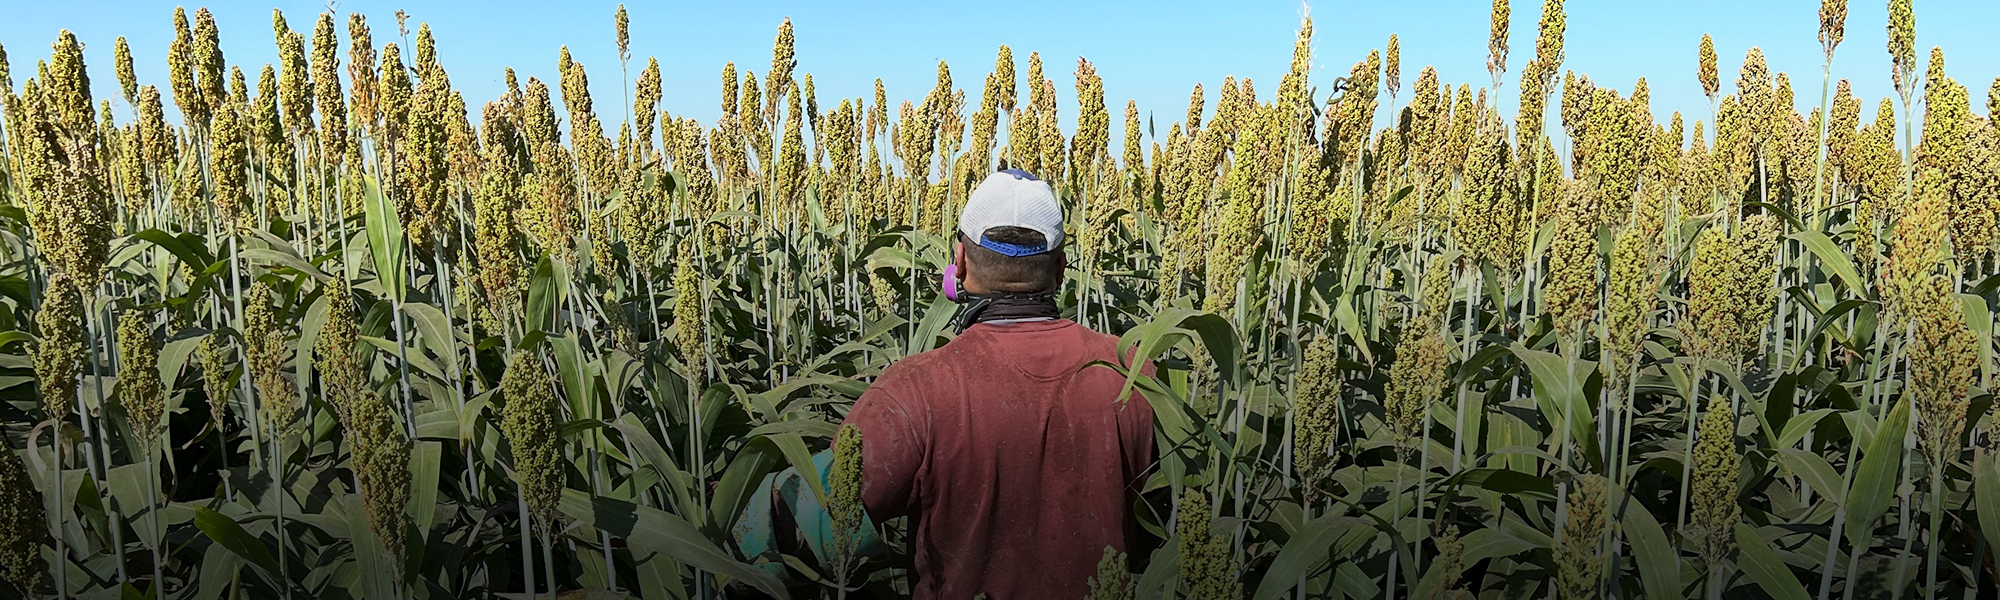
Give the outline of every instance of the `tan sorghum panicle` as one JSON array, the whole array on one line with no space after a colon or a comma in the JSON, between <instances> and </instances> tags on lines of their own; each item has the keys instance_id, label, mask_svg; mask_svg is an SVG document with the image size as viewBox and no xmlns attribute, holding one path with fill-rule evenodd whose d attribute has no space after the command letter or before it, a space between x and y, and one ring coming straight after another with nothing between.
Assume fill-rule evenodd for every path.
<instances>
[{"instance_id":1,"label":"tan sorghum panicle","mask_svg":"<svg viewBox=\"0 0 2000 600\"><path fill-rule=\"evenodd\" d=\"M279 308L273 305L281 299L268 282L258 281L252 288L245 304L244 332L246 363L257 393L258 414L267 430L281 437L294 433L299 408L298 395L283 371L291 348L289 322L279 317Z\"/></svg>"},{"instance_id":2,"label":"tan sorghum panicle","mask_svg":"<svg viewBox=\"0 0 2000 600\"><path fill-rule=\"evenodd\" d=\"M1378 105L1376 79L1380 67L1378 54L1371 51L1369 56L1353 66L1347 79L1348 86L1336 103L1329 108L1329 122L1326 138L1331 145L1339 166L1344 167L1360 160L1371 130Z\"/></svg>"},{"instance_id":3,"label":"tan sorghum panicle","mask_svg":"<svg viewBox=\"0 0 2000 600\"><path fill-rule=\"evenodd\" d=\"M1728 400L1718 397L1711 400L1699 426L1693 454L1692 480L1689 486L1690 519L1689 526L1696 554L1711 568L1729 555L1734 548L1734 529L1741 511L1736 494L1742 459L1736 444L1737 417L1732 412Z\"/></svg>"},{"instance_id":4,"label":"tan sorghum panicle","mask_svg":"<svg viewBox=\"0 0 2000 600\"><path fill-rule=\"evenodd\" d=\"M865 522L865 514L862 496L864 465L863 431L857 426L850 424L838 428L832 444L833 459L829 469L826 485L828 518L833 532L835 564L842 568L852 568Z\"/></svg>"},{"instance_id":5,"label":"tan sorghum panicle","mask_svg":"<svg viewBox=\"0 0 2000 600\"><path fill-rule=\"evenodd\" d=\"M1289 70L1281 79L1274 102L1282 120L1283 140L1300 140L1310 130L1317 113L1309 84L1311 68L1311 47L1313 27L1312 19L1308 16L1303 19L1295 41L1294 51Z\"/></svg>"},{"instance_id":6,"label":"tan sorghum panicle","mask_svg":"<svg viewBox=\"0 0 2000 600\"><path fill-rule=\"evenodd\" d=\"M1895 88L1899 93L1908 94L1914 90L1908 90L1915 67L1915 18L1911 0L1888 0L1887 35L1887 50L1891 58L1892 78Z\"/></svg>"},{"instance_id":7,"label":"tan sorghum panicle","mask_svg":"<svg viewBox=\"0 0 2000 600\"><path fill-rule=\"evenodd\" d=\"M356 127L365 133L374 132L379 114L378 97L378 77L376 73L376 57L370 30L363 15L357 12L350 14L348 23L349 37L349 80L352 87L350 91L350 116Z\"/></svg>"},{"instance_id":8,"label":"tan sorghum panicle","mask_svg":"<svg viewBox=\"0 0 2000 600\"><path fill-rule=\"evenodd\" d=\"M1819 15L1820 25L1818 37L1825 53L1831 56L1844 37L1844 27L1847 16L1848 0L1822 0Z\"/></svg>"},{"instance_id":9,"label":"tan sorghum panicle","mask_svg":"<svg viewBox=\"0 0 2000 600\"><path fill-rule=\"evenodd\" d=\"M1306 159L1295 163L1290 171L1292 185L1291 228L1286 237L1287 249L1300 266L1308 269L1315 264L1331 249L1343 245L1350 207L1337 209L1337 192L1332 189L1334 179L1332 155L1322 153L1320 157L1311 157L1312 149L1308 146Z\"/></svg>"},{"instance_id":10,"label":"tan sorghum panicle","mask_svg":"<svg viewBox=\"0 0 2000 600\"><path fill-rule=\"evenodd\" d=\"M1580 474L1572 480L1573 485L1566 503L1566 517L1560 527L1555 550L1557 599L1566 600L1583 600L1601 597L1598 592L1604 574L1605 556L1600 552L1612 513L1607 502L1608 481L1599 475Z\"/></svg>"},{"instance_id":11,"label":"tan sorghum panicle","mask_svg":"<svg viewBox=\"0 0 2000 600\"><path fill-rule=\"evenodd\" d=\"M138 85L134 71L130 49L125 37L119 35L114 44L114 66L116 75L120 85L120 90L128 105L135 105L137 100Z\"/></svg>"},{"instance_id":12,"label":"tan sorghum panicle","mask_svg":"<svg viewBox=\"0 0 2000 600\"><path fill-rule=\"evenodd\" d=\"M41 554L42 547L49 538L49 522L46 517L44 500L21 458L11 446L0 447L0 579L11 583L23 590L37 590L49 569Z\"/></svg>"},{"instance_id":13,"label":"tan sorghum panicle","mask_svg":"<svg viewBox=\"0 0 2000 600\"><path fill-rule=\"evenodd\" d=\"M127 310L120 318L117 333L120 370L118 384L119 399L124 408L135 438L141 451L149 456L164 429L165 392L158 366L160 344L153 335L151 320L147 314L138 310Z\"/></svg>"},{"instance_id":14,"label":"tan sorghum panicle","mask_svg":"<svg viewBox=\"0 0 2000 600\"><path fill-rule=\"evenodd\" d=\"M1544 0L1538 26L1535 61L1542 65L1544 77L1552 77L1564 60L1564 39L1566 28L1566 17L1564 9L1564 0Z\"/></svg>"},{"instance_id":15,"label":"tan sorghum panicle","mask_svg":"<svg viewBox=\"0 0 2000 600\"><path fill-rule=\"evenodd\" d=\"M1090 590L1085 600L1132 600L1136 593L1136 583L1128 570L1128 558L1126 553L1117 551L1113 546L1106 546L1102 557L1098 563L1096 573L1086 581Z\"/></svg>"},{"instance_id":16,"label":"tan sorghum panicle","mask_svg":"<svg viewBox=\"0 0 2000 600\"><path fill-rule=\"evenodd\" d=\"M125 134L120 137L116 168L124 195L126 211L134 216L149 214L153 205L153 181L148 172L148 166L145 162L144 138L137 127L127 129Z\"/></svg>"},{"instance_id":17,"label":"tan sorghum panicle","mask_svg":"<svg viewBox=\"0 0 2000 600\"><path fill-rule=\"evenodd\" d=\"M1712 37L1705 33L1700 43L1698 58L1698 79L1704 92L1713 103L1720 91L1719 72Z\"/></svg>"},{"instance_id":18,"label":"tan sorghum panicle","mask_svg":"<svg viewBox=\"0 0 2000 600\"><path fill-rule=\"evenodd\" d=\"M58 279L47 282L35 317L38 336L33 355L34 368L46 418L57 421L67 418L76 393L84 357L83 338L83 323L85 308L76 287Z\"/></svg>"},{"instance_id":19,"label":"tan sorghum panicle","mask_svg":"<svg viewBox=\"0 0 2000 600\"><path fill-rule=\"evenodd\" d=\"M765 108L763 116L767 121L776 117L776 103L779 98L786 94L793 85L793 72L796 66L794 29L789 17L785 17L779 27L774 41L772 62L765 81L766 89L765 95L772 104Z\"/></svg>"},{"instance_id":20,"label":"tan sorghum panicle","mask_svg":"<svg viewBox=\"0 0 2000 600\"><path fill-rule=\"evenodd\" d=\"M524 350L516 350L510 358L500 385L505 402L501 410L501 429L509 444L514 463L512 473L538 530L545 535L552 533L556 506L564 486L563 443L557 430L563 419L552 381L544 366L542 357Z\"/></svg>"},{"instance_id":21,"label":"tan sorghum panicle","mask_svg":"<svg viewBox=\"0 0 2000 600\"><path fill-rule=\"evenodd\" d=\"M339 44L331 13L322 13L315 24L311 66L312 91L315 105L321 116L319 132L322 160L338 165L347 152L347 135L348 119L339 77Z\"/></svg>"},{"instance_id":22,"label":"tan sorghum panicle","mask_svg":"<svg viewBox=\"0 0 2000 600\"><path fill-rule=\"evenodd\" d=\"M166 177L160 171L172 168L179 152L174 128L165 123L162 99L157 87L148 85L141 88L135 116L136 138L140 141L141 163L151 172L152 177Z\"/></svg>"},{"instance_id":23,"label":"tan sorghum panicle","mask_svg":"<svg viewBox=\"0 0 2000 600\"><path fill-rule=\"evenodd\" d=\"M1943 277L1935 277L1926 282L1925 290L1910 311L1914 325L1907 349L1909 368L1907 393L1914 397L1912 406L1917 416L1917 436L1920 447L1934 469L1941 469L1957 458L1961 449L1960 436L1967 426L1968 393L1979 373L1981 341L1967 325L1957 297L1951 291L1952 284Z\"/></svg>"},{"instance_id":24,"label":"tan sorghum panicle","mask_svg":"<svg viewBox=\"0 0 2000 600\"><path fill-rule=\"evenodd\" d=\"M1338 367L1338 339L1329 333L1315 338L1306 346L1295 390L1292 396L1298 431L1293 439L1293 451L1297 467L1297 473L1308 496L1317 496L1324 485L1330 482L1337 462L1336 446L1340 441L1340 393L1343 382Z\"/></svg>"},{"instance_id":25,"label":"tan sorghum panicle","mask_svg":"<svg viewBox=\"0 0 2000 600\"><path fill-rule=\"evenodd\" d=\"M1091 172L1092 163L1101 158L1108 158L1109 127L1110 117L1104 101L1103 81L1092 64L1080 56L1075 74L1078 111L1076 132L1070 146L1071 170L1075 177L1080 178Z\"/></svg>"},{"instance_id":26,"label":"tan sorghum panicle","mask_svg":"<svg viewBox=\"0 0 2000 600\"><path fill-rule=\"evenodd\" d=\"M1508 44L1509 26L1511 14L1508 0L1494 0L1491 13L1491 25L1489 35L1489 55L1487 63L1487 69L1497 85L1506 68L1509 49Z\"/></svg>"},{"instance_id":27,"label":"tan sorghum panicle","mask_svg":"<svg viewBox=\"0 0 2000 600\"><path fill-rule=\"evenodd\" d=\"M620 3L614 17L616 46L622 60L629 58L629 19L624 5Z\"/></svg>"}]
</instances>

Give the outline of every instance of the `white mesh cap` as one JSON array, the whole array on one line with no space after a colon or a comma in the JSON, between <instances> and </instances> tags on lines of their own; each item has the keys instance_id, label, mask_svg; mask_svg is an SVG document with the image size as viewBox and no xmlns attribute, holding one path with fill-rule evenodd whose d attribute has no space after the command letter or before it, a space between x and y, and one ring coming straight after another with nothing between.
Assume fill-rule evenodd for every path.
<instances>
[{"instance_id":1,"label":"white mesh cap","mask_svg":"<svg viewBox=\"0 0 2000 600\"><path fill-rule=\"evenodd\" d=\"M1063 240L1064 219L1061 205L1048 184L1019 169L1007 169L989 175L973 191L963 209L959 223L959 231L979 245L1008 256L1026 256L1044 253L1060 247ZM1012 226L1040 232L1048 242L1043 247L1023 246L986 240L983 233L993 228Z\"/></svg>"}]
</instances>

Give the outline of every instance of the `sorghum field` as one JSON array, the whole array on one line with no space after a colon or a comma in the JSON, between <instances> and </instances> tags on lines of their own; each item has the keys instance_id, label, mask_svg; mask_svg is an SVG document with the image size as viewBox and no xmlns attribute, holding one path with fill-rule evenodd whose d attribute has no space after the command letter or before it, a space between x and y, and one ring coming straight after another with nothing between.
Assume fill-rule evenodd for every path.
<instances>
[{"instance_id":1,"label":"sorghum field","mask_svg":"<svg viewBox=\"0 0 2000 600\"><path fill-rule=\"evenodd\" d=\"M1137 510L1147 543L1104 556L1091 598L1993 598L2000 527L2000 421L1991 417L2000 275L2000 124L1976 114L1938 48L1920 58L1910 0L1889 1L1888 72L1873 49L1850 49L1837 69L1847 2L1826 0L1818 16L1828 66L1819 79L1770 72L1758 49L1736 61L1688 39L1688 68L1708 92L1709 114L1653 115L1645 82L1597 82L1563 68L1563 1L1545 0L1526 67L1507 73L1509 6L1494 3L1491 80L1454 85L1399 63L1397 38L1364 57L1311 57L1312 22L1301 24L1289 75L1259 91L1251 80L1195 83L1184 120L1156 129L1128 102L1120 141L1093 65L1076 60L1076 90L1058 90L1045 74L1069 63L1002 48L984 81L939 64L936 86L912 99L815 97L811 74L795 73L791 23L779 24L769 72L721 68L721 118L702 124L662 107L658 62L629 57L623 9L614 30L622 64L591 65L597 77L626 76L632 105L592 104L584 66L561 52L555 82L508 75L503 97L467 99L452 88L426 24L388 36L359 16L272 17L280 65L230 65L209 11L174 11L170 82L136 82L123 39L113 53L120 97L92 98L81 46L68 31L0 66L5 156L0 209L0 597L157 598L895 597L909 586L902 521L883 523L887 552L857 553L859 436L838 435L843 413L887 364L947 341L956 307L935 292L956 213L974 183L1004 161L1052 181L1072 214L1072 273L1061 302L1074 319L1115 333L1158 373L1110 363L1157 412L1160 460ZM730 531L766 474L805 464L840 438L828 479L808 467L809 494L832 510L835 545L747 555ZM1894 77L1895 98L1855 99L1842 75ZM1308 78L1314 60L1354 64L1340 79ZM1499 93L1519 94L1519 114L1499 114Z\"/></svg>"}]
</instances>

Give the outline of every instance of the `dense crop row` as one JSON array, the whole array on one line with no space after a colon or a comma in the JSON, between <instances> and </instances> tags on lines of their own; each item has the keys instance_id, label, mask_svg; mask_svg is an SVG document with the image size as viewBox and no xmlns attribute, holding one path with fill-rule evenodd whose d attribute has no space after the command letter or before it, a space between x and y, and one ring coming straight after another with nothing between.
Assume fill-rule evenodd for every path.
<instances>
[{"instance_id":1,"label":"dense crop row","mask_svg":"<svg viewBox=\"0 0 2000 600\"><path fill-rule=\"evenodd\" d=\"M1089 588L1097 598L1953 597L1994 591L2000 484L1991 419L2000 205L2000 79L1981 118L1937 48L1919 58L1910 0L1890 0L1889 60L1897 94L1868 111L1831 68L1846 22L1844 0L1827 0L1819 16L1826 59L1816 109L1799 115L1792 80L1751 49L1729 87L1706 37L1695 64L1712 112L1656 118L1643 78L1622 92L1563 69L1563 2L1546 0L1531 58L1509 79L1508 5L1495 2L1488 87L1450 86L1425 67L1405 87L1395 36L1337 80L1313 79L1312 22L1302 25L1289 73L1263 96L1249 79L1194 90L1184 119L1158 130L1128 101L1119 144L1095 67L1078 59L1074 94L1059 92L1034 53L1020 76L1006 46L982 83L957 88L947 65L919 100L816 98L811 74L796 74L791 23L780 26L768 72L722 71L722 117L708 124L662 111L659 64L631 65L622 8L615 29L631 105L593 106L584 67L563 50L554 82L507 73L507 93L481 106L454 91L426 24L377 46L363 17L325 14L305 33L273 13L280 62L251 77L223 57L210 13L175 11L167 92L135 80L123 38L112 55L121 97L94 100L80 43L66 30L34 70L0 71L5 174L0 184L0 574L0 597L466 598L582 590L647 597L895 595L909 585L899 520L884 524L888 555L855 555L857 435L836 435L843 413L886 365L949 340L955 307L932 289L970 186L1003 162L1053 181L1073 216L1066 315L1122 336L1158 373L1112 365L1155 410L1161 459L1137 512L1146 539L1131 556L1109 552ZM841 547L745 556L730 531L764 475L809 461L840 438L832 480L808 485L832 509ZM1502 116L1492 97L1518 93L1523 111Z\"/></svg>"}]
</instances>

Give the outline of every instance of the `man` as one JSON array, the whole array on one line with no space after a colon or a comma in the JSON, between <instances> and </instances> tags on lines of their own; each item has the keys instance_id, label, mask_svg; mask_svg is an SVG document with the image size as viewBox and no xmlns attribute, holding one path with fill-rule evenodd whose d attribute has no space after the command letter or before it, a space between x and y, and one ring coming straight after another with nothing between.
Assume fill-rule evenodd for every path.
<instances>
[{"instance_id":1,"label":"man","mask_svg":"<svg viewBox=\"0 0 2000 600\"><path fill-rule=\"evenodd\" d=\"M869 522L907 517L912 596L917 600L986 598L999 600L1083 597L1107 546L1124 553L1136 528L1130 514L1154 456L1153 413L1143 398L1120 400L1124 377L1094 363L1119 361L1117 339L1061 318L1056 300L1066 267L1062 209L1049 186L1023 171L1009 169L989 176L973 192L964 209L943 284L945 297L968 305L959 320L959 335L945 346L892 364L857 402L845 421L863 432L862 500ZM794 470L768 477L755 494L773 501L752 503L734 527L733 535L746 556L809 551L819 556L832 541L827 516ZM879 553L879 538L864 530L863 554ZM823 481L833 457L824 451L813 458ZM783 563L761 562L773 574L783 573Z\"/></svg>"},{"instance_id":2,"label":"man","mask_svg":"<svg viewBox=\"0 0 2000 600\"><path fill-rule=\"evenodd\" d=\"M857 402L847 419L864 433L862 494L867 514L875 522L908 515L914 598L968 599L983 593L993 600L1083 597L1107 546L1123 553L1133 529L1129 513L1154 455L1153 414L1143 398L1120 402L1124 377L1093 362L1119 360L1117 339L1060 317L1056 301L1065 270L1062 209L1048 184L1012 168L989 176L973 191L963 211L952 255L958 281L947 270L946 294L969 305L960 321L961 334L943 347L892 364Z\"/></svg>"}]
</instances>

